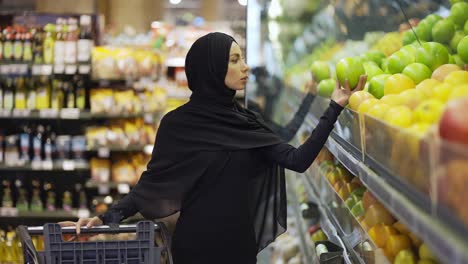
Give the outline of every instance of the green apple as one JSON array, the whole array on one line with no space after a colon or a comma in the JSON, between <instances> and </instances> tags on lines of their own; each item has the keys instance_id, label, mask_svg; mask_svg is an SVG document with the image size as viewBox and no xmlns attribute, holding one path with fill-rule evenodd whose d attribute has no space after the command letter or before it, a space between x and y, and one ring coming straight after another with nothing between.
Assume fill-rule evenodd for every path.
<instances>
[{"instance_id":1,"label":"green apple","mask_svg":"<svg viewBox=\"0 0 468 264\"><path fill-rule=\"evenodd\" d=\"M462 2L458 2L460 3L455 3L451 8L449 17L458 27L463 28L465 23L468 19L468 3Z\"/></svg>"},{"instance_id":2,"label":"green apple","mask_svg":"<svg viewBox=\"0 0 468 264\"><path fill-rule=\"evenodd\" d=\"M355 199L352 197L348 197L345 202L346 207L350 209L351 210L354 206L356 203Z\"/></svg>"},{"instance_id":3,"label":"green apple","mask_svg":"<svg viewBox=\"0 0 468 264\"><path fill-rule=\"evenodd\" d=\"M364 215L365 212L362 201L357 202L353 207L352 206L351 212L354 217L358 217L362 215Z\"/></svg>"},{"instance_id":4,"label":"green apple","mask_svg":"<svg viewBox=\"0 0 468 264\"><path fill-rule=\"evenodd\" d=\"M372 79L374 77L378 75L380 75L384 73L377 64L373 61L363 62L363 67L364 67L367 78L368 81Z\"/></svg>"},{"instance_id":5,"label":"green apple","mask_svg":"<svg viewBox=\"0 0 468 264\"><path fill-rule=\"evenodd\" d=\"M408 45L416 41L416 37L413 32L412 30L408 30L404 32L403 35L402 39L403 45Z\"/></svg>"},{"instance_id":6,"label":"green apple","mask_svg":"<svg viewBox=\"0 0 468 264\"><path fill-rule=\"evenodd\" d=\"M360 58L354 57L349 57L340 60L336 66L336 74L339 81L342 86L344 86L345 80L349 81L350 88L353 90L357 86L360 76L366 74Z\"/></svg>"},{"instance_id":7,"label":"green apple","mask_svg":"<svg viewBox=\"0 0 468 264\"><path fill-rule=\"evenodd\" d=\"M430 78L432 73L432 72L426 65L419 63L413 63L405 67L402 73L407 76L411 78L414 82L416 84L418 84L424 80Z\"/></svg>"},{"instance_id":8,"label":"green apple","mask_svg":"<svg viewBox=\"0 0 468 264\"><path fill-rule=\"evenodd\" d=\"M358 187L352 191L350 195L353 196L351 195L355 195L362 198L362 197L364 193L367 189L364 187Z\"/></svg>"},{"instance_id":9,"label":"green apple","mask_svg":"<svg viewBox=\"0 0 468 264\"><path fill-rule=\"evenodd\" d=\"M468 35L468 19L465 23L464 28L463 30L465 35Z\"/></svg>"},{"instance_id":10,"label":"green apple","mask_svg":"<svg viewBox=\"0 0 468 264\"><path fill-rule=\"evenodd\" d=\"M431 41L432 39L432 25L427 21L421 21L415 29L416 34L421 41Z\"/></svg>"},{"instance_id":11,"label":"green apple","mask_svg":"<svg viewBox=\"0 0 468 264\"><path fill-rule=\"evenodd\" d=\"M465 63L464 62L460 57L458 54L454 54L456 55L452 55L453 61L454 59L454 64L458 65L461 68L463 68Z\"/></svg>"},{"instance_id":12,"label":"green apple","mask_svg":"<svg viewBox=\"0 0 468 264\"><path fill-rule=\"evenodd\" d=\"M336 84L336 81L332 79L327 79L320 81L317 88L318 94L320 96L324 97L329 98L333 92L334 89Z\"/></svg>"},{"instance_id":13,"label":"green apple","mask_svg":"<svg viewBox=\"0 0 468 264\"><path fill-rule=\"evenodd\" d=\"M369 93L373 95L375 98L379 99L383 97L384 95L384 87L386 80L392 75L388 74L384 74L376 76L370 81L369 88Z\"/></svg>"},{"instance_id":14,"label":"green apple","mask_svg":"<svg viewBox=\"0 0 468 264\"><path fill-rule=\"evenodd\" d=\"M425 23L429 23L429 24L431 27L437 22L443 19L440 15L434 14L430 14L432 15L428 15L425 19L422 20L424 21L428 21Z\"/></svg>"},{"instance_id":15,"label":"green apple","mask_svg":"<svg viewBox=\"0 0 468 264\"><path fill-rule=\"evenodd\" d=\"M421 44L423 46L417 49L415 56L415 62L424 64L430 68L433 71L440 66L448 63L449 56L448 58L449 53L444 45L436 42L429 42Z\"/></svg>"},{"instance_id":16,"label":"green apple","mask_svg":"<svg viewBox=\"0 0 468 264\"><path fill-rule=\"evenodd\" d=\"M415 58L410 52L402 51L400 50L391 55L388 59L388 69L391 74L401 73L406 66L414 62Z\"/></svg>"},{"instance_id":17,"label":"green apple","mask_svg":"<svg viewBox=\"0 0 468 264\"><path fill-rule=\"evenodd\" d=\"M376 50L370 50L372 51L368 51L362 55L362 58L366 61L371 61L375 62L379 68L381 64L383 59L386 57L384 53L380 51Z\"/></svg>"},{"instance_id":18,"label":"green apple","mask_svg":"<svg viewBox=\"0 0 468 264\"><path fill-rule=\"evenodd\" d=\"M453 22L449 19L439 20L433 27L432 30L432 37L434 41L441 43L449 43L451 39L452 39L455 32L455 26Z\"/></svg>"},{"instance_id":19,"label":"green apple","mask_svg":"<svg viewBox=\"0 0 468 264\"><path fill-rule=\"evenodd\" d=\"M457 47L459 42L463 39L465 35L463 31L459 30L460 31L456 31L449 43L451 50L455 52L457 51Z\"/></svg>"},{"instance_id":20,"label":"green apple","mask_svg":"<svg viewBox=\"0 0 468 264\"><path fill-rule=\"evenodd\" d=\"M312 73L316 79L317 82L319 82L326 79L329 79L331 75L330 74L330 68L328 63L323 61L315 61L312 63L311 70Z\"/></svg>"},{"instance_id":21,"label":"green apple","mask_svg":"<svg viewBox=\"0 0 468 264\"><path fill-rule=\"evenodd\" d=\"M462 61L468 64L468 36L465 36L459 43L457 47L458 54Z\"/></svg>"}]
</instances>

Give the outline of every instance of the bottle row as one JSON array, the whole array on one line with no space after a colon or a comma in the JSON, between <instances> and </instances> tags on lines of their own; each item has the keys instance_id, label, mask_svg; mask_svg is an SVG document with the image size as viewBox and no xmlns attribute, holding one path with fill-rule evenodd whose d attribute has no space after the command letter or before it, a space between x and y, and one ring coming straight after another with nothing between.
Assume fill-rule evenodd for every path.
<instances>
[{"instance_id":1,"label":"bottle row","mask_svg":"<svg viewBox=\"0 0 468 264\"><path fill-rule=\"evenodd\" d=\"M14 185L9 181L4 180L2 186L3 188L1 206L3 211L9 208L16 208L20 212L27 212L25 211L37 212L62 210L70 212L74 209L88 209L86 193L85 193L80 184L75 185L75 190L66 190L61 193L57 192L54 185L49 182L44 182L42 186L39 181L32 181L31 186L25 186L23 182L19 180L16 180Z\"/></svg>"},{"instance_id":2,"label":"bottle row","mask_svg":"<svg viewBox=\"0 0 468 264\"><path fill-rule=\"evenodd\" d=\"M51 128L51 126L46 126L40 125L25 125L20 133L6 136L0 133L0 162L8 166L14 166L23 165L28 162L37 162L46 161L74 159L75 160L84 160L84 153L86 149L86 136L78 135L73 136L69 135L57 135Z\"/></svg>"},{"instance_id":3,"label":"bottle row","mask_svg":"<svg viewBox=\"0 0 468 264\"><path fill-rule=\"evenodd\" d=\"M36 64L73 64L79 62L91 62L91 52L93 45L93 37L91 25L91 17L88 15L82 15L79 19L79 26L77 18L72 17L64 18L58 18L55 24L48 24L43 27L37 26L28 27L24 26L9 26L0 31L0 60L8 61L27 62L32 62Z\"/></svg>"},{"instance_id":4,"label":"bottle row","mask_svg":"<svg viewBox=\"0 0 468 264\"><path fill-rule=\"evenodd\" d=\"M54 109L71 108L86 109L88 105L87 100L87 89L85 85L84 76L76 75L71 76L67 75L53 77L47 76L35 76L30 78L26 78L22 76L12 77L14 76L4 76L0 81L0 109L10 110L15 109L27 109L31 110L38 109Z\"/></svg>"},{"instance_id":5,"label":"bottle row","mask_svg":"<svg viewBox=\"0 0 468 264\"><path fill-rule=\"evenodd\" d=\"M24 263L23 256L22 246L16 233L15 230L9 229L8 231L0 229L0 264L17 264ZM44 250L44 241L42 237L36 237L32 237L32 241L35 247L39 250Z\"/></svg>"}]
</instances>

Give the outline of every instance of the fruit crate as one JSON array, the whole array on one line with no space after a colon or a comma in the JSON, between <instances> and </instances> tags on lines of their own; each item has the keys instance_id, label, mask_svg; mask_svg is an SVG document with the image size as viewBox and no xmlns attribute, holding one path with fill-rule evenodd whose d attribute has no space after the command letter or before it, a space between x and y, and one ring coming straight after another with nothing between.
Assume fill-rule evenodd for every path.
<instances>
[{"instance_id":1,"label":"fruit crate","mask_svg":"<svg viewBox=\"0 0 468 264\"><path fill-rule=\"evenodd\" d=\"M70 235L76 234L75 227L62 227L58 224L54 223L50 223L46 224L42 227L33 227L19 226L17 230L23 249L25 263L30 264L40 264L93 263L97 264L140 263L155 264L164 263L172 263L172 258L170 250L170 241L168 233L163 223L156 223L149 221L140 221L135 225L105 226L101 226L90 228L82 228L81 234L85 235L90 234L106 234L135 233L137 237L133 240L93 241L84 242L78 241L65 241L63 235L69 234ZM45 251L37 251L33 243L30 235L39 235L44 237Z\"/></svg>"}]
</instances>

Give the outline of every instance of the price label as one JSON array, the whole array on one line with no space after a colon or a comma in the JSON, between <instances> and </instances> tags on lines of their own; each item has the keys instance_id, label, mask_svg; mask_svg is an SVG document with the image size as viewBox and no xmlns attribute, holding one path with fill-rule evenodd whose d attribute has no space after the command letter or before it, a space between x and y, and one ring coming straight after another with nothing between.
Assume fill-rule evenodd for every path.
<instances>
[{"instance_id":1,"label":"price label","mask_svg":"<svg viewBox=\"0 0 468 264\"><path fill-rule=\"evenodd\" d=\"M39 160L34 160L31 162L31 166L32 170L40 170L44 169L42 167L41 161Z\"/></svg>"},{"instance_id":2,"label":"price label","mask_svg":"<svg viewBox=\"0 0 468 264\"><path fill-rule=\"evenodd\" d=\"M40 110L39 111L39 117L42 118L54 118L58 117L58 113L59 113L57 109L42 109Z\"/></svg>"},{"instance_id":3,"label":"price label","mask_svg":"<svg viewBox=\"0 0 468 264\"><path fill-rule=\"evenodd\" d=\"M103 158L108 158L110 155L110 149L106 147L100 147L98 150L98 157Z\"/></svg>"},{"instance_id":4,"label":"price label","mask_svg":"<svg viewBox=\"0 0 468 264\"><path fill-rule=\"evenodd\" d=\"M42 168L45 170L52 170L53 168L53 162L50 160L45 160L47 161L43 161L42 164Z\"/></svg>"},{"instance_id":5,"label":"price label","mask_svg":"<svg viewBox=\"0 0 468 264\"><path fill-rule=\"evenodd\" d=\"M65 162L64 160L62 166L63 170L67 171L71 171L75 170L75 162L72 160L66 160Z\"/></svg>"},{"instance_id":6,"label":"price label","mask_svg":"<svg viewBox=\"0 0 468 264\"><path fill-rule=\"evenodd\" d=\"M10 216L14 217L18 216L18 209L16 208L5 207L1 207L0 210L0 215L3 216Z\"/></svg>"},{"instance_id":7,"label":"price label","mask_svg":"<svg viewBox=\"0 0 468 264\"><path fill-rule=\"evenodd\" d=\"M80 110L77 108L65 108L67 109L62 109L60 112L60 117L64 119L78 119L80 114Z\"/></svg>"},{"instance_id":8,"label":"price label","mask_svg":"<svg viewBox=\"0 0 468 264\"><path fill-rule=\"evenodd\" d=\"M130 188L129 184L125 183L119 183L117 187L118 193L121 194L125 194L129 193L130 189Z\"/></svg>"},{"instance_id":9,"label":"price label","mask_svg":"<svg viewBox=\"0 0 468 264\"><path fill-rule=\"evenodd\" d=\"M77 217L80 218L89 218L90 214L90 211L87 209L78 209L77 213Z\"/></svg>"},{"instance_id":10,"label":"price label","mask_svg":"<svg viewBox=\"0 0 468 264\"><path fill-rule=\"evenodd\" d=\"M14 117L26 117L30 116L31 112L31 110L27 109L14 109L12 115Z\"/></svg>"},{"instance_id":11,"label":"price label","mask_svg":"<svg viewBox=\"0 0 468 264\"><path fill-rule=\"evenodd\" d=\"M56 64L54 67L54 73L56 74L60 74L64 73L65 67L63 64Z\"/></svg>"},{"instance_id":12,"label":"price label","mask_svg":"<svg viewBox=\"0 0 468 264\"><path fill-rule=\"evenodd\" d=\"M41 75L42 71L42 66L40 65L32 65L32 75Z\"/></svg>"},{"instance_id":13,"label":"price label","mask_svg":"<svg viewBox=\"0 0 468 264\"><path fill-rule=\"evenodd\" d=\"M11 115L11 110L5 109L0 109L0 117L10 117Z\"/></svg>"},{"instance_id":14,"label":"price label","mask_svg":"<svg viewBox=\"0 0 468 264\"><path fill-rule=\"evenodd\" d=\"M153 114L151 113L145 113L144 116L144 122L147 123L153 123L154 119L153 118Z\"/></svg>"},{"instance_id":15,"label":"price label","mask_svg":"<svg viewBox=\"0 0 468 264\"><path fill-rule=\"evenodd\" d=\"M153 151L154 145L145 145L143 149L144 153L148 155L151 155Z\"/></svg>"},{"instance_id":16,"label":"price label","mask_svg":"<svg viewBox=\"0 0 468 264\"><path fill-rule=\"evenodd\" d=\"M110 193L110 189L108 184L106 183L100 183L98 186L98 193L101 195L109 194Z\"/></svg>"},{"instance_id":17,"label":"price label","mask_svg":"<svg viewBox=\"0 0 468 264\"><path fill-rule=\"evenodd\" d=\"M26 64L22 64L18 65L18 73L21 75L26 75L28 72L28 65Z\"/></svg>"},{"instance_id":18,"label":"price label","mask_svg":"<svg viewBox=\"0 0 468 264\"><path fill-rule=\"evenodd\" d=\"M90 65L79 65L79 66L78 70L79 74L89 74L91 69Z\"/></svg>"},{"instance_id":19,"label":"price label","mask_svg":"<svg viewBox=\"0 0 468 264\"><path fill-rule=\"evenodd\" d=\"M41 70L41 74L44 75L51 75L52 73L53 68L52 65L42 65Z\"/></svg>"},{"instance_id":20,"label":"price label","mask_svg":"<svg viewBox=\"0 0 468 264\"><path fill-rule=\"evenodd\" d=\"M65 70L65 74L71 75L76 73L77 69L77 66L75 65L66 65Z\"/></svg>"}]
</instances>

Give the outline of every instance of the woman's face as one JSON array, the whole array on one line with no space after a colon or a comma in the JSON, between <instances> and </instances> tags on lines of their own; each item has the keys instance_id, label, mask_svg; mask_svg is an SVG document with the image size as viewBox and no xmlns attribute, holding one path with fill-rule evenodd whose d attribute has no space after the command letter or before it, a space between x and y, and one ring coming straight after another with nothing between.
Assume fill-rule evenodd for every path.
<instances>
[{"instance_id":1,"label":"woman's face","mask_svg":"<svg viewBox=\"0 0 468 264\"><path fill-rule=\"evenodd\" d=\"M227 73L225 79L225 83L227 87L233 90L244 90L248 79L249 68L245 62L242 52L240 48L237 43L233 42L231 46Z\"/></svg>"}]
</instances>

